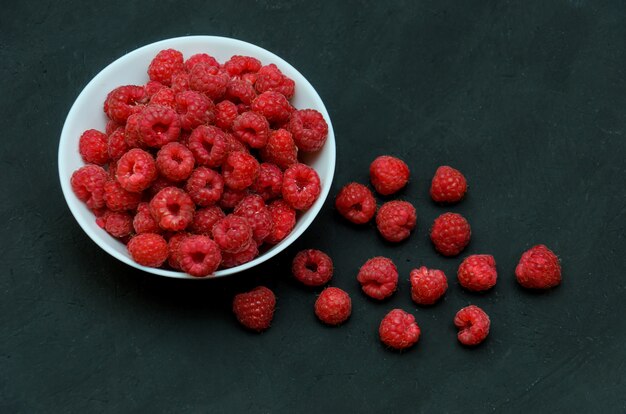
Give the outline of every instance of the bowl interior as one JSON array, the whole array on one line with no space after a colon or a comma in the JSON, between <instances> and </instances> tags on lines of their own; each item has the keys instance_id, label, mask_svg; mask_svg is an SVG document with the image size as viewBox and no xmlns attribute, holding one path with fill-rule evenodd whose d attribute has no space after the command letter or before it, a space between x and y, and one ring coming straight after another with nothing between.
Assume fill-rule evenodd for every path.
<instances>
[{"instance_id":1,"label":"bowl interior","mask_svg":"<svg viewBox=\"0 0 626 414\"><path fill-rule=\"evenodd\" d=\"M72 213L82 228L94 242L114 257L134 267L157 275L199 280L184 273L141 266L131 259L124 245L96 225L94 216L81 201L77 199L70 186L70 179L73 172L84 165L78 151L78 139L85 130L92 128L104 131L107 119L102 109L102 105L108 92L121 85L134 84L142 85L148 81L147 68L153 57L162 49L173 48L182 52L185 58L197 53L208 53L221 62L225 62L233 55L247 55L256 57L264 64L274 63L286 75L296 82L296 92L291 102L297 109L312 108L318 110L328 122L329 132L327 141L323 149L317 153L307 155L304 161L315 169L319 175L322 185L321 193L318 199L310 209L299 216L295 227L288 237L250 262L234 268L217 271L213 276L218 277L237 273L250 268L271 258L287 247L301 235L311 223L320 210L329 192L334 172L335 162L335 139L330 117L321 99L313 87L298 71L285 61L271 52L249 43L229 38L210 36L191 36L165 40L142 47L123 56L108 66L92 79L79 95L69 112L62 131L59 147L58 162L61 185L65 198Z\"/></svg>"}]
</instances>

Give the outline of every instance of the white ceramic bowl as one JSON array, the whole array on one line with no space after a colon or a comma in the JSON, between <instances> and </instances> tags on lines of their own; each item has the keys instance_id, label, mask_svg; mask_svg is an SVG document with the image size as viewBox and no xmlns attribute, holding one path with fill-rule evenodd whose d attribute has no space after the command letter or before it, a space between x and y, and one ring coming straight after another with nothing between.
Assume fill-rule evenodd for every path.
<instances>
[{"instance_id":1,"label":"white ceramic bowl","mask_svg":"<svg viewBox=\"0 0 626 414\"><path fill-rule=\"evenodd\" d=\"M59 172L62 190L69 208L79 224L91 239L112 256L129 265L150 273L168 277L199 280L184 273L142 266L133 261L127 251L126 246L109 235L95 223L95 217L75 195L70 187L70 179L73 172L84 165L78 151L79 136L86 130L92 128L105 131L106 118L101 107L108 92L120 85L133 84L144 84L148 81L147 68L153 57L162 49L173 48L182 52L185 58L197 53L208 53L221 62L225 62L233 55L247 55L255 57L264 64L275 63L282 72L296 82L296 92L291 102L297 109L312 108L321 112L328 123L329 130L327 142L322 150L305 158L304 162L312 166L319 174L322 185L320 196L311 208L299 217L293 231L281 242L251 261L240 266L215 272L214 277L218 277L235 274L255 266L273 257L293 243L311 224L320 210L329 192L334 172L336 151L334 133L329 115L320 97L304 76L288 63L273 53L252 44L231 38L208 36L190 36L169 39L150 44L128 53L107 66L90 81L77 98L67 116L61 135L58 157Z\"/></svg>"}]
</instances>

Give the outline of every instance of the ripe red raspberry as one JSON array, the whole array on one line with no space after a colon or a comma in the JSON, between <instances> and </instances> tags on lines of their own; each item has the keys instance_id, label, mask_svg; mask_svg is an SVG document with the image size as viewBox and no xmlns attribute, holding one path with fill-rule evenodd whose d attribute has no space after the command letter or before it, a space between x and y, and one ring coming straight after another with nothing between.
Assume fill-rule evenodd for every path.
<instances>
[{"instance_id":1,"label":"ripe red raspberry","mask_svg":"<svg viewBox=\"0 0 626 414\"><path fill-rule=\"evenodd\" d=\"M411 296L414 302L420 305L432 305L444 295L448 286L446 277L443 271L434 269L429 269L423 266L417 269L414 269L410 272Z\"/></svg>"},{"instance_id":2,"label":"ripe red raspberry","mask_svg":"<svg viewBox=\"0 0 626 414\"><path fill-rule=\"evenodd\" d=\"M246 219L253 232L253 238L257 245L260 245L270 234L272 230L272 217L261 196L254 194L247 196L238 203L233 212L236 215Z\"/></svg>"},{"instance_id":3,"label":"ripe red raspberry","mask_svg":"<svg viewBox=\"0 0 626 414\"><path fill-rule=\"evenodd\" d=\"M351 313L352 307L350 296L344 290L334 287L328 287L321 292L315 303L314 307L316 316L324 323L330 325L338 325L346 321L349 317Z\"/></svg>"},{"instance_id":4,"label":"ripe red raspberry","mask_svg":"<svg viewBox=\"0 0 626 414\"><path fill-rule=\"evenodd\" d=\"M306 109L302 110L296 110L292 112L289 121L288 128L298 149L304 152L315 152L320 150L325 144L328 134L328 126L321 113L313 109Z\"/></svg>"},{"instance_id":5,"label":"ripe red raspberry","mask_svg":"<svg viewBox=\"0 0 626 414\"><path fill-rule=\"evenodd\" d=\"M134 236L127 244L127 248L134 261L141 265L149 267L159 267L164 263L168 256L169 252L167 243L163 237L157 234L149 233L145 233Z\"/></svg>"},{"instance_id":6,"label":"ripe red raspberry","mask_svg":"<svg viewBox=\"0 0 626 414\"><path fill-rule=\"evenodd\" d=\"M561 266L558 258L549 248L544 245L537 245L524 252L515 270L516 279L520 285L526 288L537 289L546 289L554 287L561 283Z\"/></svg>"},{"instance_id":7,"label":"ripe red raspberry","mask_svg":"<svg viewBox=\"0 0 626 414\"><path fill-rule=\"evenodd\" d=\"M247 249L237 253L232 253L222 252L222 261L221 266L224 268L230 268L238 266L248 262L252 260L258 256L258 248L256 243L250 243Z\"/></svg>"},{"instance_id":8,"label":"ripe red raspberry","mask_svg":"<svg viewBox=\"0 0 626 414\"><path fill-rule=\"evenodd\" d=\"M241 103L245 105L250 105L257 95L253 85L245 80L234 78L229 81L225 94L225 98L235 103Z\"/></svg>"},{"instance_id":9,"label":"ripe red raspberry","mask_svg":"<svg viewBox=\"0 0 626 414\"><path fill-rule=\"evenodd\" d=\"M188 148L192 151L198 164L214 168L220 166L224 161L227 155L227 149L226 134L218 128L211 126L201 125L192 132L189 138Z\"/></svg>"},{"instance_id":10,"label":"ripe red raspberry","mask_svg":"<svg viewBox=\"0 0 626 414\"><path fill-rule=\"evenodd\" d=\"M227 210L234 209L239 202L248 194L248 190L235 190L225 187L219 204L221 208Z\"/></svg>"},{"instance_id":11,"label":"ripe red raspberry","mask_svg":"<svg viewBox=\"0 0 626 414\"><path fill-rule=\"evenodd\" d=\"M70 181L71 186L73 191L79 200L83 201L89 209L98 209L105 206L105 194L104 187L107 180L107 173L102 167L94 165L86 165L73 172Z\"/></svg>"},{"instance_id":12,"label":"ripe red raspberry","mask_svg":"<svg viewBox=\"0 0 626 414\"><path fill-rule=\"evenodd\" d=\"M104 214L96 219L96 223L102 228L114 237L118 238L122 238L130 235L133 229L132 222L132 218L128 212L122 212L106 211Z\"/></svg>"},{"instance_id":13,"label":"ripe red raspberry","mask_svg":"<svg viewBox=\"0 0 626 414\"><path fill-rule=\"evenodd\" d=\"M199 53L191 56L187 59L184 63L185 68L188 72L192 70L195 65L199 63L203 63L211 66L220 67L219 63L214 57L209 55L205 53Z\"/></svg>"},{"instance_id":14,"label":"ripe red raspberry","mask_svg":"<svg viewBox=\"0 0 626 414\"><path fill-rule=\"evenodd\" d=\"M123 127L123 125L118 123L113 120L109 119L106 124L105 128L105 132L108 136L110 135L119 128L122 127Z\"/></svg>"},{"instance_id":15,"label":"ripe red raspberry","mask_svg":"<svg viewBox=\"0 0 626 414\"><path fill-rule=\"evenodd\" d=\"M284 239L294 228L296 221L296 211L287 203L283 199L278 199L269 204L268 209L272 218L272 231L269 236L265 240L265 242L273 245L278 243Z\"/></svg>"},{"instance_id":16,"label":"ripe red raspberry","mask_svg":"<svg viewBox=\"0 0 626 414\"><path fill-rule=\"evenodd\" d=\"M140 203L137 207L137 211L134 217L132 222L134 230L137 234L148 233L161 233L161 229L150 213L149 204L144 202L145 203Z\"/></svg>"},{"instance_id":17,"label":"ripe red raspberry","mask_svg":"<svg viewBox=\"0 0 626 414\"><path fill-rule=\"evenodd\" d=\"M296 163L298 150L293 140L291 133L284 129L279 129L275 131L271 131L266 146L260 150L261 159L266 162L274 163L279 166L283 170Z\"/></svg>"},{"instance_id":18,"label":"ripe red raspberry","mask_svg":"<svg viewBox=\"0 0 626 414\"><path fill-rule=\"evenodd\" d=\"M368 260L360 269L358 273L357 278L362 287L363 292L370 297L378 300L382 300L391 296L397 288L398 280L398 272L396 267L392 260L384 257L375 257Z\"/></svg>"},{"instance_id":19,"label":"ripe red raspberry","mask_svg":"<svg viewBox=\"0 0 626 414\"><path fill-rule=\"evenodd\" d=\"M158 92L162 89L168 87L157 81L149 80L144 86L145 92L147 96L151 98Z\"/></svg>"},{"instance_id":20,"label":"ripe red raspberry","mask_svg":"<svg viewBox=\"0 0 626 414\"><path fill-rule=\"evenodd\" d=\"M455 213L444 213L435 219L430 231L430 237L437 251L445 256L456 256L468 245L471 235L471 229L469 224L465 218L459 214Z\"/></svg>"},{"instance_id":21,"label":"ripe red raspberry","mask_svg":"<svg viewBox=\"0 0 626 414\"><path fill-rule=\"evenodd\" d=\"M268 91L257 96L252 103L251 108L253 111L265 117L270 124L277 125L283 124L288 121L293 110L293 108L285 96L277 92Z\"/></svg>"},{"instance_id":22,"label":"ripe red raspberry","mask_svg":"<svg viewBox=\"0 0 626 414\"><path fill-rule=\"evenodd\" d=\"M116 173L116 177L121 186L128 191L135 192L140 192L149 187L157 175L156 164L152 156L145 151L136 148L130 150L120 158L117 164Z\"/></svg>"},{"instance_id":23,"label":"ripe red raspberry","mask_svg":"<svg viewBox=\"0 0 626 414\"><path fill-rule=\"evenodd\" d=\"M247 56L233 55L228 61L224 63L224 68L230 76L240 76L247 73L253 73L258 72L261 67L261 62L257 59L253 57Z\"/></svg>"},{"instance_id":24,"label":"ripe red raspberry","mask_svg":"<svg viewBox=\"0 0 626 414\"><path fill-rule=\"evenodd\" d=\"M255 157L247 153L241 152L231 152L226 158L222 166L222 172L225 185L230 188L236 190L242 190L251 186L257 178L259 171L259 164Z\"/></svg>"},{"instance_id":25,"label":"ripe red raspberry","mask_svg":"<svg viewBox=\"0 0 626 414\"><path fill-rule=\"evenodd\" d=\"M216 271L220 264L222 259L220 250L216 243L208 236L200 235L191 235L182 239L178 244L176 251L178 263L182 271L196 277L204 277L210 275Z\"/></svg>"},{"instance_id":26,"label":"ripe red raspberry","mask_svg":"<svg viewBox=\"0 0 626 414\"><path fill-rule=\"evenodd\" d=\"M268 163L261 163L260 165L259 174L256 180L251 187L252 191L260 195L265 201L273 199L280 196L281 194L283 178L283 174L279 167L274 164Z\"/></svg>"},{"instance_id":27,"label":"ripe red raspberry","mask_svg":"<svg viewBox=\"0 0 626 414\"><path fill-rule=\"evenodd\" d=\"M416 227L416 213L415 209L409 202L403 201L394 201L383 204L378 211L376 218L376 222L378 230L384 239L391 242L399 242L409 237L410 233Z\"/></svg>"},{"instance_id":28,"label":"ripe red raspberry","mask_svg":"<svg viewBox=\"0 0 626 414\"><path fill-rule=\"evenodd\" d=\"M125 86L120 86L109 93L104 104L104 111L110 119L120 124L126 123L128 117L141 111L143 107L143 104L147 102L148 96L143 86L127 85Z\"/></svg>"},{"instance_id":29,"label":"ripe red raspberry","mask_svg":"<svg viewBox=\"0 0 626 414\"><path fill-rule=\"evenodd\" d=\"M125 190L116 180L108 180L104 186L104 197L108 209L115 211L135 210L140 202L141 202L142 194L137 192L132 192Z\"/></svg>"},{"instance_id":30,"label":"ripe red raspberry","mask_svg":"<svg viewBox=\"0 0 626 414\"><path fill-rule=\"evenodd\" d=\"M141 142L150 147L159 148L168 143L175 141L180 137L181 125L178 115L174 109L162 106L153 106L151 105L144 108L140 115L138 125L138 131Z\"/></svg>"},{"instance_id":31,"label":"ripe red raspberry","mask_svg":"<svg viewBox=\"0 0 626 414\"><path fill-rule=\"evenodd\" d=\"M148 74L151 80L157 81L167 86L171 86L171 78L174 73L184 70L184 62L182 53L173 49L166 49L160 51L151 62L148 68Z\"/></svg>"},{"instance_id":32,"label":"ripe red raspberry","mask_svg":"<svg viewBox=\"0 0 626 414\"><path fill-rule=\"evenodd\" d=\"M185 186L185 190L188 192L195 204L202 206L209 206L215 204L221 199L224 189L224 181L219 173L211 169L204 167L199 167L194 170Z\"/></svg>"},{"instance_id":33,"label":"ripe red raspberry","mask_svg":"<svg viewBox=\"0 0 626 414\"><path fill-rule=\"evenodd\" d=\"M243 73L245 74L241 75L241 79L253 85L255 84L258 77L257 73Z\"/></svg>"},{"instance_id":34,"label":"ripe red raspberry","mask_svg":"<svg viewBox=\"0 0 626 414\"><path fill-rule=\"evenodd\" d=\"M166 187L157 193L150 202L150 211L153 217L163 230L179 231L183 230L192 222L195 206L190 196L184 191L176 187Z\"/></svg>"},{"instance_id":35,"label":"ripe red raspberry","mask_svg":"<svg viewBox=\"0 0 626 414\"><path fill-rule=\"evenodd\" d=\"M459 330L457 336L459 341L463 344L469 346L473 346L483 342L486 337L488 336L490 327L490 320L488 315L480 308L474 305L470 305L458 311L454 319L454 324Z\"/></svg>"},{"instance_id":36,"label":"ripe red raspberry","mask_svg":"<svg viewBox=\"0 0 626 414\"><path fill-rule=\"evenodd\" d=\"M190 78L189 73L183 72L176 72L172 77L172 81L171 88L174 93L177 94L190 90Z\"/></svg>"},{"instance_id":37,"label":"ripe red raspberry","mask_svg":"<svg viewBox=\"0 0 626 414\"><path fill-rule=\"evenodd\" d=\"M409 167L401 160L391 156L379 156L370 164L370 179L376 191L382 195L389 195L395 193L407 185L409 178Z\"/></svg>"},{"instance_id":38,"label":"ripe red raspberry","mask_svg":"<svg viewBox=\"0 0 626 414\"><path fill-rule=\"evenodd\" d=\"M392 309L383 319L379 327L379 335L382 343L391 348L398 350L403 350L412 347L419 339L421 331L415 320L414 316L400 309Z\"/></svg>"},{"instance_id":39,"label":"ripe red raspberry","mask_svg":"<svg viewBox=\"0 0 626 414\"><path fill-rule=\"evenodd\" d=\"M174 234L169 238L168 243L168 248L170 253L168 259L168 265L172 268L176 270L181 270L180 266L179 257L179 252L178 248L183 239L188 238L189 234L185 232L179 232Z\"/></svg>"},{"instance_id":40,"label":"ripe red raspberry","mask_svg":"<svg viewBox=\"0 0 626 414\"><path fill-rule=\"evenodd\" d=\"M313 249L309 249L299 252L294 258L292 264L292 273L297 280L307 286L321 286L326 284L331 280L333 273L333 263L330 257L322 251Z\"/></svg>"},{"instance_id":41,"label":"ripe red raspberry","mask_svg":"<svg viewBox=\"0 0 626 414\"><path fill-rule=\"evenodd\" d=\"M162 106L171 108L176 109L176 93L170 88L166 87L162 87L162 88L150 97L149 105L154 106Z\"/></svg>"},{"instance_id":42,"label":"ripe red raspberry","mask_svg":"<svg viewBox=\"0 0 626 414\"><path fill-rule=\"evenodd\" d=\"M227 100L225 100L218 103L215 108L215 125L220 128L224 130L230 130L235 119L237 118L238 114L237 106L234 103Z\"/></svg>"},{"instance_id":43,"label":"ripe red raspberry","mask_svg":"<svg viewBox=\"0 0 626 414\"><path fill-rule=\"evenodd\" d=\"M259 332L263 331L269 328L273 317L276 304L276 299L274 293L269 289L263 286L260 286L248 292L235 295L233 302L233 311L238 321L244 326L249 329Z\"/></svg>"},{"instance_id":44,"label":"ripe red raspberry","mask_svg":"<svg viewBox=\"0 0 626 414\"><path fill-rule=\"evenodd\" d=\"M191 130L202 124L208 124L213 122L215 116L214 114L215 106L211 100L204 95L194 91L189 90L177 94L175 98L176 102L176 110L180 117L181 127L186 130Z\"/></svg>"},{"instance_id":45,"label":"ripe red raspberry","mask_svg":"<svg viewBox=\"0 0 626 414\"><path fill-rule=\"evenodd\" d=\"M205 63L197 63L191 70L189 74L189 85L191 89L204 93L211 99L215 101L219 100L224 96L229 80L229 76L218 68Z\"/></svg>"},{"instance_id":46,"label":"ripe red raspberry","mask_svg":"<svg viewBox=\"0 0 626 414\"><path fill-rule=\"evenodd\" d=\"M109 161L108 146L108 139L107 135L94 129L91 129L84 132L79 139L79 152L83 160L87 163L91 163L99 165L104 165Z\"/></svg>"},{"instance_id":47,"label":"ripe red raspberry","mask_svg":"<svg viewBox=\"0 0 626 414\"><path fill-rule=\"evenodd\" d=\"M291 99L293 96L295 88L295 82L286 76L279 70L277 66L273 64L269 64L260 68L257 73L257 78L255 83L255 87L258 93L263 93L267 91L274 91L283 94L287 99Z\"/></svg>"},{"instance_id":48,"label":"ripe red raspberry","mask_svg":"<svg viewBox=\"0 0 626 414\"><path fill-rule=\"evenodd\" d=\"M172 181L181 181L187 179L193 170L195 163L195 159L191 151L185 146L177 142L171 142L162 147L157 153L156 164L159 174Z\"/></svg>"},{"instance_id":49,"label":"ripe red raspberry","mask_svg":"<svg viewBox=\"0 0 626 414\"><path fill-rule=\"evenodd\" d=\"M139 129L139 123L141 119L141 113L137 113L129 116L125 126L125 139L126 143L129 148L145 148L145 144L141 140Z\"/></svg>"},{"instance_id":50,"label":"ripe red raspberry","mask_svg":"<svg viewBox=\"0 0 626 414\"><path fill-rule=\"evenodd\" d=\"M349 183L342 188L335 199L335 206L338 212L344 217L353 223L358 224L363 224L368 222L372 219L376 212L376 201L370 190L364 185L357 183Z\"/></svg>"},{"instance_id":51,"label":"ripe red raspberry","mask_svg":"<svg viewBox=\"0 0 626 414\"><path fill-rule=\"evenodd\" d=\"M430 191L431 198L436 202L443 203L454 203L460 201L464 196L467 190L467 186L466 179L460 171L448 166L440 166L437 170L432 180Z\"/></svg>"},{"instance_id":52,"label":"ripe red raspberry","mask_svg":"<svg viewBox=\"0 0 626 414\"><path fill-rule=\"evenodd\" d=\"M492 255L470 255L462 261L458 269L458 273L457 274L459 282L463 287L471 291L484 291L490 289L496 284L497 278L496 262Z\"/></svg>"},{"instance_id":53,"label":"ripe red raspberry","mask_svg":"<svg viewBox=\"0 0 626 414\"><path fill-rule=\"evenodd\" d=\"M310 208L317 199L321 191L321 186L319 177L316 171L307 165L299 163L291 166L284 172L283 180L282 193L284 200L297 210L306 210Z\"/></svg>"},{"instance_id":54,"label":"ripe red raspberry","mask_svg":"<svg viewBox=\"0 0 626 414\"><path fill-rule=\"evenodd\" d=\"M231 214L215 223L212 230L212 236L222 251L230 253L238 253L248 248L248 244L254 241L252 239L253 234L252 229L245 218L232 214Z\"/></svg>"},{"instance_id":55,"label":"ripe red raspberry","mask_svg":"<svg viewBox=\"0 0 626 414\"><path fill-rule=\"evenodd\" d=\"M197 210L194 215L192 223L190 227L190 231L196 234L211 235L212 233L212 229L215 223L225 217L225 214L220 207L216 206L209 207L203 208Z\"/></svg>"},{"instance_id":56,"label":"ripe red raspberry","mask_svg":"<svg viewBox=\"0 0 626 414\"><path fill-rule=\"evenodd\" d=\"M254 148L261 148L266 145L270 133L268 121L263 116L253 112L244 112L235 119L232 126L233 132L236 138Z\"/></svg>"},{"instance_id":57,"label":"ripe red raspberry","mask_svg":"<svg viewBox=\"0 0 626 414\"><path fill-rule=\"evenodd\" d=\"M120 127L111 133L108 138L108 153L110 160L114 161L119 160L120 157L130 149L126 142L124 128Z\"/></svg>"}]
</instances>

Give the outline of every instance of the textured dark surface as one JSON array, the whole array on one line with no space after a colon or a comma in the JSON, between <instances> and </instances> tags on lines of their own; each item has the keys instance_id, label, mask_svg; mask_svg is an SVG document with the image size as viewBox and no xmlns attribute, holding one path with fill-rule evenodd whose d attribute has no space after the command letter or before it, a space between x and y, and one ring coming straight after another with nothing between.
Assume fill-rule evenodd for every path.
<instances>
[{"instance_id":1,"label":"textured dark surface","mask_svg":"<svg viewBox=\"0 0 626 414\"><path fill-rule=\"evenodd\" d=\"M561 1L439 1L375 2L160 2L158 8L136 2L17 2L0 13L0 111L3 115L1 147L0 249L3 269L0 281L0 411L8 413L65 412L433 412L624 412L626 408L626 280L624 273L626 206L626 8L623 2ZM330 112L337 137L338 164L331 197L315 223L289 250L259 268L225 280L195 283L157 278L125 266L103 252L82 232L65 205L55 171L59 133L72 102L89 79L114 59L146 43L187 34L214 34L244 39L273 51L297 67L317 89ZM349 180L366 181L369 162L382 153L400 154L412 169L412 180L402 197L416 204L419 230L406 242L396 246L382 242L371 225L359 228L347 224L332 211L332 195ZM492 253L498 262L499 282L493 291L479 295L462 292L454 277L460 258L445 259L434 252L426 232L433 219L446 210L428 200L428 182L439 164L451 164L465 173L471 186L466 201L449 209L464 214L473 226L473 239L466 253ZM345 326L334 330L318 324L312 311L316 291L304 289L289 278L289 260L300 248L322 248L336 260L334 285L348 290L353 299L353 316ZM514 282L513 269L522 251L539 242L549 245L563 260L564 283L558 288L540 295L524 291ZM262 282L275 290L279 303L273 327L260 336L239 328L230 311L231 295ZM374 303L361 294L355 278L358 267L374 254L392 257L402 274L399 290L388 302ZM417 347L403 354L390 352L378 343L377 326L383 315L394 306L413 312L424 333ZM417 308L409 299L408 272L421 264L445 270L451 284L444 301L431 308ZM471 302L482 307L492 316L492 333L482 346L469 350L458 345L452 321L455 311Z\"/></svg>"}]
</instances>

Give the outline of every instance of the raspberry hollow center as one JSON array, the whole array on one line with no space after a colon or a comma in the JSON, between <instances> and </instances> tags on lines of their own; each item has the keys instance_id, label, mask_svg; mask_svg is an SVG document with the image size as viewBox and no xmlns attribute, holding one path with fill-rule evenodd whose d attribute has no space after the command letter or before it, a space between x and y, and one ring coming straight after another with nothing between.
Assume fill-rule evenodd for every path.
<instances>
[{"instance_id":1,"label":"raspberry hollow center","mask_svg":"<svg viewBox=\"0 0 626 414\"><path fill-rule=\"evenodd\" d=\"M153 131L154 131L158 134L162 134L166 132L169 128L169 126L161 123L157 123L152 126Z\"/></svg>"},{"instance_id":2,"label":"raspberry hollow center","mask_svg":"<svg viewBox=\"0 0 626 414\"><path fill-rule=\"evenodd\" d=\"M199 264L203 263L203 262L205 258L205 254L201 252L192 252L190 256L194 263L198 263Z\"/></svg>"},{"instance_id":3,"label":"raspberry hollow center","mask_svg":"<svg viewBox=\"0 0 626 414\"><path fill-rule=\"evenodd\" d=\"M307 269L314 273L317 272L318 268L318 267L317 263L311 262L307 262L305 266L306 268Z\"/></svg>"},{"instance_id":4,"label":"raspberry hollow center","mask_svg":"<svg viewBox=\"0 0 626 414\"><path fill-rule=\"evenodd\" d=\"M169 203L168 205L167 203L167 208L170 213L174 215L177 215L180 211L180 205L176 203Z\"/></svg>"}]
</instances>

